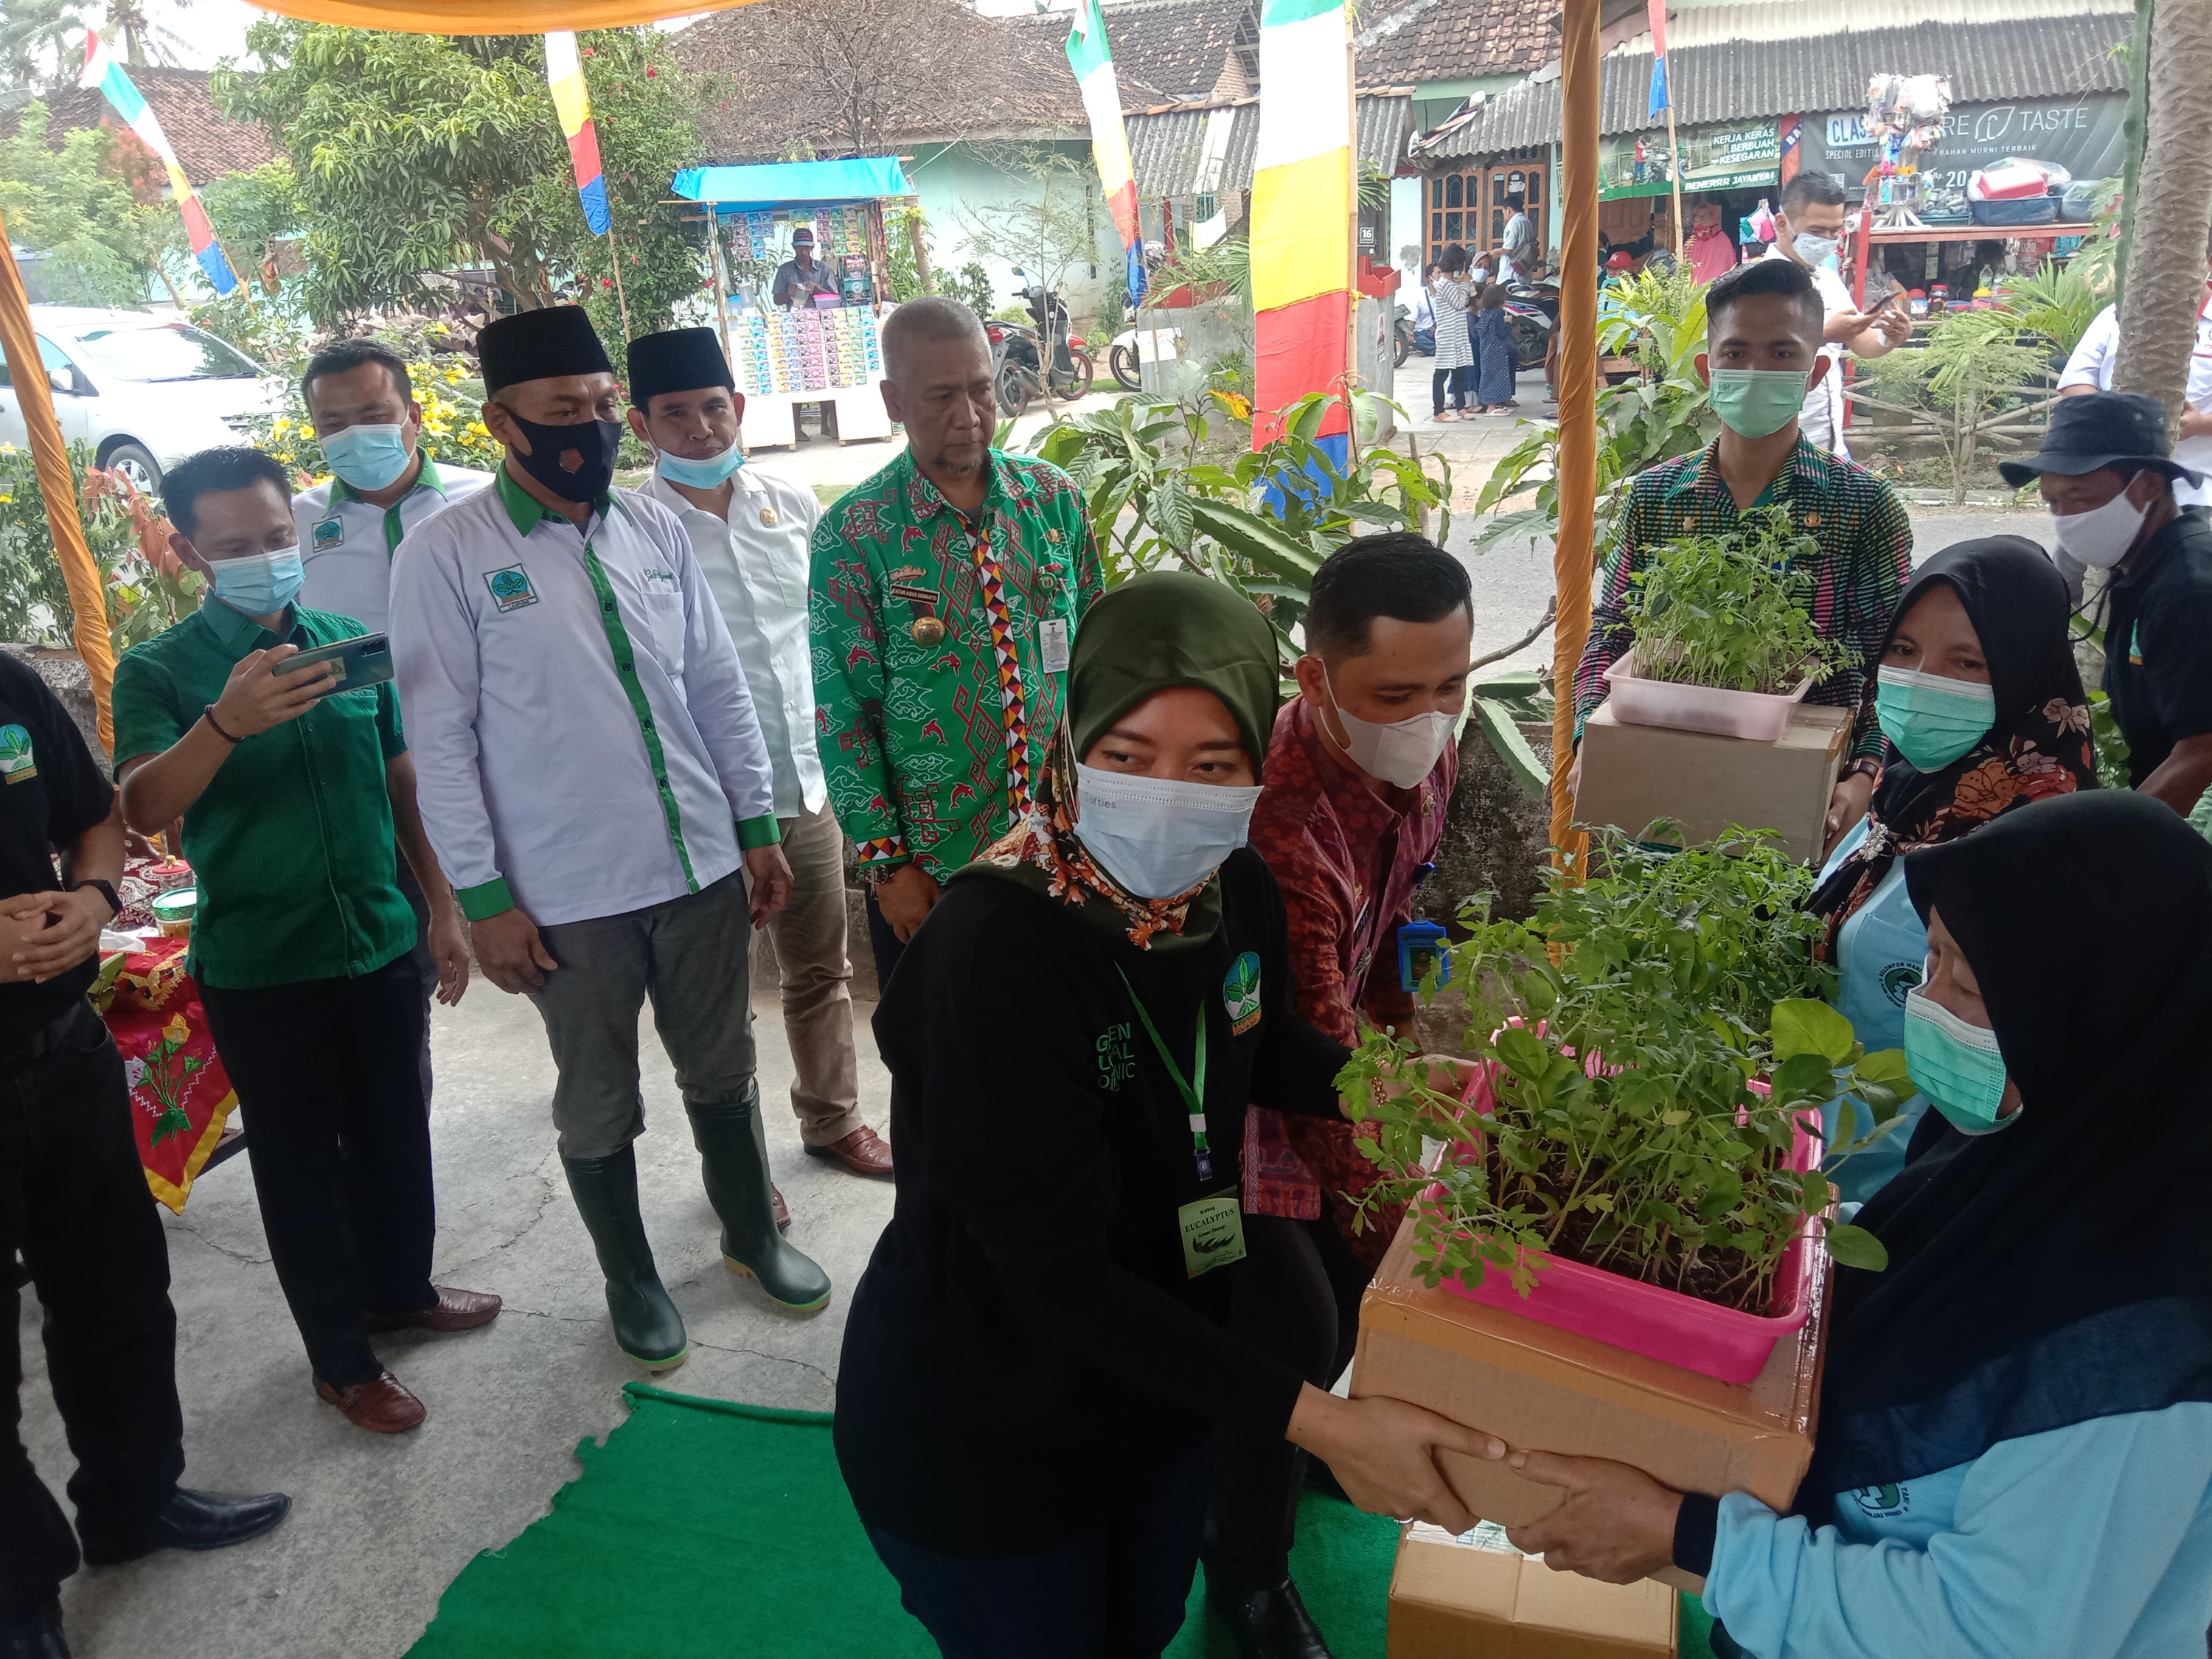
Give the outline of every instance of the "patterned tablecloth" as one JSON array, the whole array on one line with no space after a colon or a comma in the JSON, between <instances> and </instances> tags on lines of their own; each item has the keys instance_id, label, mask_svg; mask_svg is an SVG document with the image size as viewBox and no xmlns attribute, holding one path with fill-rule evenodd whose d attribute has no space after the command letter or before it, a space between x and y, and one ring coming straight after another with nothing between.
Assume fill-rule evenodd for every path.
<instances>
[{"instance_id":1,"label":"patterned tablecloth","mask_svg":"<svg viewBox=\"0 0 2212 1659\"><path fill-rule=\"evenodd\" d=\"M123 1056L131 1091L132 1126L151 1192L174 1212L182 1213L191 1186L216 1146L238 1100L209 1034L197 987L184 968L188 939L156 936L133 950L103 949L92 996ZM186 866L133 860L122 887L125 909L113 926L126 929L150 922L145 902L155 893L190 881Z\"/></svg>"}]
</instances>

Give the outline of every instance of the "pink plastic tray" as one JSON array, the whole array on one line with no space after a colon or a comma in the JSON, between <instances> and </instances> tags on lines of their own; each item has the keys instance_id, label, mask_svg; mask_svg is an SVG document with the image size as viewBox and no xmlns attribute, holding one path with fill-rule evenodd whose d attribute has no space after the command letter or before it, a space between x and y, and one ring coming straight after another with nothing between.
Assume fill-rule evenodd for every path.
<instances>
[{"instance_id":1,"label":"pink plastic tray","mask_svg":"<svg viewBox=\"0 0 2212 1659\"><path fill-rule=\"evenodd\" d=\"M1626 723L1681 729L1761 742L1775 742L1786 732L1794 707L1805 697L1813 682L1808 676L1789 694L1764 694L1692 685L1644 678L1637 671L1634 650L1605 671L1613 717Z\"/></svg>"},{"instance_id":2,"label":"pink plastic tray","mask_svg":"<svg viewBox=\"0 0 2212 1659\"><path fill-rule=\"evenodd\" d=\"M1787 1248L1776 1275L1773 1314L1763 1316L1724 1308L1671 1290L1553 1256L1537 1270L1537 1284L1525 1299L1514 1290L1509 1272L1492 1266L1477 1287L1446 1279L1442 1286L1454 1294L1730 1383L1747 1383L1759 1373L1780 1340L1805 1325L1824 1278L1825 1255L1808 1226ZM1802 1170L1818 1161L1825 1143L1801 1121L1788 1167ZM1491 1087L1486 1072L1480 1071L1467 1092L1469 1102L1481 1105Z\"/></svg>"}]
</instances>

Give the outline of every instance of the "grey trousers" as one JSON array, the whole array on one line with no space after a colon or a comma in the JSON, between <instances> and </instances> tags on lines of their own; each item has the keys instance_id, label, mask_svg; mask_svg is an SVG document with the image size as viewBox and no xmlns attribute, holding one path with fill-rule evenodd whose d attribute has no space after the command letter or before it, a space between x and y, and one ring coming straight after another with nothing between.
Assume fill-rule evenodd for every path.
<instances>
[{"instance_id":1,"label":"grey trousers","mask_svg":"<svg viewBox=\"0 0 2212 1659\"><path fill-rule=\"evenodd\" d=\"M646 1000L651 1000L656 1029L674 1065L676 1080L688 1103L734 1102L756 1068L747 981L750 927L744 876L741 869L702 890L642 910L544 927L540 936L558 965L530 995L544 1019L558 1074L552 1109L563 1158L611 1157L643 1133L644 1117L640 1088L638 1018Z\"/></svg>"},{"instance_id":2,"label":"grey trousers","mask_svg":"<svg viewBox=\"0 0 2212 1659\"><path fill-rule=\"evenodd\" d=\"M783 853L793 872L793 884L789 904L769 922L767 929L779 968L783 1019L794 1066L792 1105L807 1146L833 1145L861 1127L854 1031L842 832L826 802L817 812L781 820Z\"/></svg>"}]
</instances>

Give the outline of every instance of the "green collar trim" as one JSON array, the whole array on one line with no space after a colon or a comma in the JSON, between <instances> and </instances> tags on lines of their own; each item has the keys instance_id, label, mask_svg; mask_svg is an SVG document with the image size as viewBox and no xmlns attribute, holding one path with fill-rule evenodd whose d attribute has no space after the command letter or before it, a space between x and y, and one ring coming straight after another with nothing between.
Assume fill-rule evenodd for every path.
<instances>
[{"instance_id":1,"label":"green collar trim","mask_svg":"<svg viewBox=\"0 0 2212 1659\"><path fill-rule=\"evenodd\" d=\"M295 620L293 607L287 606L283 629L272 634L254 619L215 596L210 589L204 598L198 614L219 643L227 650L241 656L251 650L282 642L290 631Z\"/></svg>"},{"instance_id":2,"label":"green collar trim","mask_svg":"<svg viewBox=\"0 0 2212 1659\"><path fill-rule=\"evenodd\" d=\"M416 484L386 511L394 510L417 489L428 487L444 499L448 495L447 486L430 453L418 447L416 453L421 465ZM360 494L334 472L331 477L329 501L332 507L344 501L365 501Z\"/></svg>"},{"instance_id":3,"label":"green collar trim","mask_svg":"<svg viewBox=\"0 0 2212 1659\"><path fill-rule=\"evenodd\" d=\"M544 506L517 483L503 463L495 475L495 487L506 512L519 535L526 537L543 521L550 520L563 525L574 525L572 520ZM593 504L603 515L611 510L614 500L611 491L599 496Z\"/></svg>"}]
</instances>

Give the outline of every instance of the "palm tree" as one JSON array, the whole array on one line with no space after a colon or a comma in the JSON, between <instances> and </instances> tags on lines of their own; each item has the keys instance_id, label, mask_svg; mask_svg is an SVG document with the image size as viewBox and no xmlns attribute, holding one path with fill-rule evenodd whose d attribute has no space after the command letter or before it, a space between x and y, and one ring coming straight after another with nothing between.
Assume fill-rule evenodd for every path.
<instances>
[{"instance_id":1,"label":"palm tree","mask_svg":"<svg viewBox=\"0 0 2212 1659\"><path fill-rule=\"evenodd\" d=\"M178 33L152 20L147 0L110 0L104 30L106 38L119 46L125 61L132 67L143 67L149 63L173 64L179 62L190 44ZM180 8L189 0L176 0Z\"/></svg>"},{"instance_id":2,"label":"palm tree","mask_svg":"<svg viewBox=\"0 0 2212 1659\"><path fill-rule=\"evenodd\" d=\"M39 90L68 84L75 79L88 21L81 0L11 0L0 17L0 71L8 84Z\"/></svg>"},{"instance_id":3,"label":"palm tree","mask_svg":"<svg viewBox=\"0 0 2212 1659\"><path fill-rule=\"evenodd\" d=\"M2212 0L2159 0L2151 18L2146 79L2145 142L2135 199L2123 207L2134 219L2125 274L2118 358L2114 380L2115 388L2148 393L2161 399L2173 424L2182 410L2205 279L2208 228L2212 228L2212 149L2203 139L2212 129Z\"/></svg>"}]
</instances>

